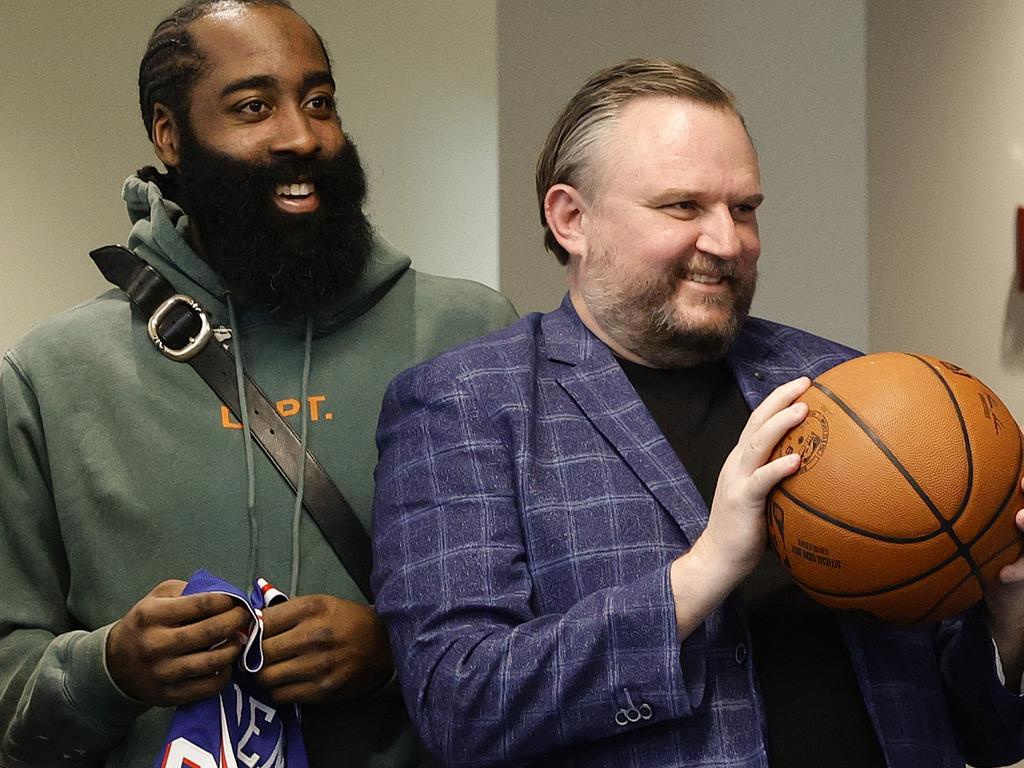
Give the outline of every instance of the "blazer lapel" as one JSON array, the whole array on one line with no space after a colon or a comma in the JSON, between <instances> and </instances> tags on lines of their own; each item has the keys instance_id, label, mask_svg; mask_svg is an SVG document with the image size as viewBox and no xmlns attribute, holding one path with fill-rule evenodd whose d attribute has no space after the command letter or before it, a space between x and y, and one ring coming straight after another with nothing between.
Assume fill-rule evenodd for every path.
<instances>
[{"instance_id":1,"label":"blazer lapel","mask_svg":"<svg viewBox=\"0 0 1024 768\"><path fill-rule=\"evenodd\" d=\"M565 391L678 524L691 545L706 527L708 510L689 475L657 426L608 348L582 324L566 296L560 309L543 317L542 328L548 359L563 364L556 372L556 379Z\"/></svg>"},{"instance_id":2,"label":"blazer lapel","mask_svg":"<svg viewBox=\"0 0 1024 768\"><path fill-rule=\"evenodd\" d=\"M787 365L780 358L777 340L773 339L766 330L759 325L748 322L742 328L726 357L727 362L732 370L741 392L752 412L775 388L800 375L806 374L807 362L799 358Z\"/></svg>"}]
</instances>

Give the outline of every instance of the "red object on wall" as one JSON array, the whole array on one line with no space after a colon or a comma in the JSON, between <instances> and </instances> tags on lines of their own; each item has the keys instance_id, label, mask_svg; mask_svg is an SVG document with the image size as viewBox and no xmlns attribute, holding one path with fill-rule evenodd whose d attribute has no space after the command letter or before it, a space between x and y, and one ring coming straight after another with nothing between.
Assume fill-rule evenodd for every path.
<instances>
[{"instance_id":1,"label":"red object on wall","mask_svg":"<svg viewBox=\"0 0 1024 768\"><path fill-rule=\"evenodd\" d=\"M1017 246L1017 265L1018 287L1020 291L1024 292L1024 207L1019 206L1017 210L1017 224L1016 228Z\"/></svg>"}]
</instances>

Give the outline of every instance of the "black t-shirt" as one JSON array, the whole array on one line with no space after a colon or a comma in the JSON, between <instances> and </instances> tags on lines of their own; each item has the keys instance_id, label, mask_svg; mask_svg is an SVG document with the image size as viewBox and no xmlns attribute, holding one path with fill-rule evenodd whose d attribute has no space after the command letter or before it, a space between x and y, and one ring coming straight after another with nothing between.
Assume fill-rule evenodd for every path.
<instances>
[{"instance_id":1,"label":"black t-shirt","mask_svg":"<svg viewBox=\"0 0 1024 768\"><path fill-rule=\"evenodd\" d=\"M809 598L788 576L770 545L759 566L730 597L746 614L751 636L752 654L765 707L767 746L771 768L884 768L885 763L863 701L841 632L833 614ZM737 442L750 413L729 367L723 362L692 368L672 370L653 369L619 359L620 365L710 508L721 467Z\"/></svg>"}]
</instances>

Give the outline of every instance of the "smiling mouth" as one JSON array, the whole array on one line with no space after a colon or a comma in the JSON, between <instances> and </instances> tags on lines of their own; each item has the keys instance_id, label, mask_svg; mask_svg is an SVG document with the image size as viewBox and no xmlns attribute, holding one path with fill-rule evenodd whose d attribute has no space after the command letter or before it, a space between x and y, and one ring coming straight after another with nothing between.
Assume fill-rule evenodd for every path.
<instances>
[{"instance_id":1,"label":"smiling mouth","mask_svg":"<svg viewBox=\"0 0 1024 768\"><path fill-rule=\"evenodd\" d=\"M686 275L686 279L692 282L704 285L717 285L727 280L729 276L719 275L713 275L701 273L690 273Z\"/></svg>"},{"instance_id":2,"label":"smiling mouth","mask_svg":"<svg viewBox=\"0 0 1024 768\"><path fill-rule=\"evenodd\" d=\"M314 193L314 184L307 182L302 183L282 184L277 185L276 192L277 195L290 198L304 198Z\"/></svg>"},{"instance_id":3,"label":"smiling mouth","mask_svg":"<svg viewBox=\"0 0 1024 768\"><path fill-rule=\"evenodd\" d=\"M297 182L288 184L277 184L275 191L275 201L279 208L287 212L296 213L312 212L319 206L319 199L313 182Z\"/></svg>"}]
</instances>

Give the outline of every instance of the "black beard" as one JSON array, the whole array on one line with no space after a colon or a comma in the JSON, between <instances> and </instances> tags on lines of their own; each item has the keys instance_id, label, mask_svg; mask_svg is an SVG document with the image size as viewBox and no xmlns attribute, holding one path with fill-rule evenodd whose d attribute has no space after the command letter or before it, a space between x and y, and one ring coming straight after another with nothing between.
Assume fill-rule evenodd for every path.
<instances>
[{"instance_id":1,"label":"black beard","mask_svg":"<svg viewBox=\"0 0 1024 768\"><path fill-rule=\"evenodd\" d=\"M354 284L366 267L372 242L372 230L362 209L366 194L365 176L354 143L345 135L346 143L338 155L328 158L280 158L261 164L240 160L203 146L188 126L183 132L179 175L180 201L198 235L202 255L238 301L246 306L263 308L288 315L300 315L325 306ZM311 213L287 214L274 203L276 185L300 180L313 182L320 199L318 208Z\"/></svg>"}]
</instances>

